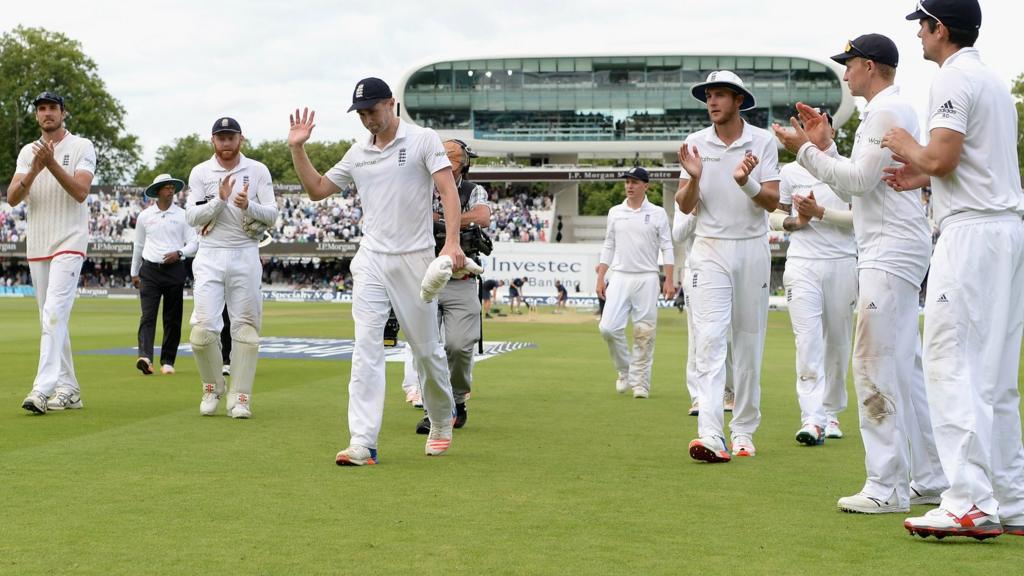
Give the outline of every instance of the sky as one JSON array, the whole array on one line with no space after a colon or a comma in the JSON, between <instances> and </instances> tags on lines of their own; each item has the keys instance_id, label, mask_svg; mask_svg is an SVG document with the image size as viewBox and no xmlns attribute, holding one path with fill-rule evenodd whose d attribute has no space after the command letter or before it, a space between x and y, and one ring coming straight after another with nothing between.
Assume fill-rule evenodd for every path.
<instances>
[{"instance_id":1,"label":"sky","mask_svg":"<svg viewBox=\"0 0 1024 576\"><path fill-rule=\"evenodd\" d=\"M884 33L895 41L902 54L896 82L925 117L928 89L937 66L922 59L916 24L903 18L915 8L911 0L832 0L634 1L418 1L366 2L311 0L163 0L134 2L53 0L36 5L28 2L6 3L0 14L0 33L22 25L62 32L81 42L84 52L94 59L110 93L126 107L128 131L140 137L144 160L151 163L159 146L191 133L208 134L215 119L226 114L238 119L248 140L285 139L290 111L307 106L318 111L313 140L362 138L365 132L354 113L346 114L355 82L366 76L379 76L394 86L412 68L437 60L500 56L648 53L766 53L824 59L842 51L846 40L868 32ZM981 0L984 21L977 46L986 62L1008 82L1024 71L1018 37L1024 4L1014 0Z\"/></svg>"}]
</instances>

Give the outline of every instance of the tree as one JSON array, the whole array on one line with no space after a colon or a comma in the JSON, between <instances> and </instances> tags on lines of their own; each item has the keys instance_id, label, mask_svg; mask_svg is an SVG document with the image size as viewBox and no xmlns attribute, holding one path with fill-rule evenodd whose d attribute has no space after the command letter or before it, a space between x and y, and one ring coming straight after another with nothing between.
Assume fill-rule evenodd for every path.
<instances>
[{"instance_id":1,"label":"tree","mask_svg":"<svg viewBox=\"0 0 1024 576\"><path fill-rule=\"evenodd\" d=\"M1022 182L1024 182L1024 74L1020 74L1014 81L1011 91L1014 96L1018 122L1017 129L1017 147L1018 161Z\"/></svg>"},{"instance_id":2,"label":"tree","mask_svg":"<svg viewBox=\"0 0 1024 576\"><path fill-rule=\"evenodd\" d=\"M141 150L136 137L125 132L125 109L107 90L105 84L98 74L95 62L82 52L81 44L61 33L19 26L0 36L0 141L7 142L0 150L0 180L13 176L18 152L23 145L39 136L39 129L34 117L32 101L39 93L49 90L64 96L68 115L66 123L69 130L92 141L96 148L98 158L97 181L118 182L138 166Z\"/></svg>"},{"instance_id":3,"label":"tree","mask_svg":"<svg viewBox=\"0 0 1024 576\"><path fill-rule=\"evenodd\" d=\"M162 146L158 149L155 164L151 167L143 167L135 174L134 181L136 185L149 185L158 174L168 173L177 178L187 180L192 168L212 156L213 148L209 138L204 138L197 134L192 134L175 140L172 144ZM299 180L294 170L290 153L285 140L270 140L257 143L246 142L241 149L243 154L266 165L274 182L281 184L298 184ZM306 145L306 151L313 165L320 173L324 173L338 162L352 145L351 141L342 140L335 142L311 142Z\"/></svg>"},{"instance_id":4,"label":"tree","mask_svg":"<svg viewBox=\"0 0 1024 576\"><path fill-rule=\"evenodd\" d=\"M835 140L839 154L846 157L850 157L854 142L856 132L861 122L861 119L858 111L856 111L847 122L837 129Z\"/></svg>"},{"instance_id":5,"label":"tree","mask_svg":"<svg viewBox=\"0 0 1024 576\"><path fill-rule=\"evenodd\" d=\"M625 187L622 181L615 182L584 182L579 185L579 196L580 214L587 216L605 216L612 207L623 202L625 198ZM650 182L647 192L647 197L650 202L658 206L662 206L663 196L662 182Z\"/></svg>"}]
</instances>

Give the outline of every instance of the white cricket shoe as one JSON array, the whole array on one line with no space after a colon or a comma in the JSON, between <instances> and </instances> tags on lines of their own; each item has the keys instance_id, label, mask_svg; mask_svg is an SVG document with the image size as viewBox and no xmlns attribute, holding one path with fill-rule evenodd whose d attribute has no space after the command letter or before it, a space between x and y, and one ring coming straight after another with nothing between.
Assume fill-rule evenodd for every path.
<instances>
[{"instance_id":1,"label":"white cricket shoe","mask_svg":"<svg viewBox=\"0 0 1024 576\"><path fill-rule=\"evenodd\" d=\"M206 383L204 386L204 392L200 406L200 413L204 416L214 416L219 406L219 405L222 394L216 391L216 385L211 383Z\"/></svg>"},{"instance_id":2,"label":"white cricket shoe","mask_svg":"<svg viewBox=\"0 0 1024 576\"><path fill-rule=\"evenodd\" d=\"M921 517L909 518L905 520L904 525L909 532L925 538L932 535L941 540L947 536L961 536L972 537L979 540L996 537L1004 533L1004 528L997 516L988 514L980 510L975 506L962 516L957 516L944 508L938 508L931 510Z\"/></svg>"},{"instance_id":3,"label":"white cricket shoe","mask_svg":"<svg viewBox=\"0 0 1024 576\"><path fill-rule=\"evenodd\" d=\"M425 446L425 454L428 456L437 456L442 455L447 452L451 444L454 419L450 419L442 424L431 422L431 426Z\"/></svg>"},{"instance_id":4,"label":"white cricket shoe","mask_svg":"<svg viewBox=\"0 0 1024 576\"><path fill-rule=\"evenodd\" d=\"M252 417L252 413L250 405L251 396L244 393L229 393L227 414L232 418L237 419L247 419Z\"/></svg>"},{"instance_id":5,"label":"white cricket shoe","mask_svg":"<svg viewBox=\"0 0 1024 576\"><path fill-rule=\"evenodd\" d=\"M689 454L692 459L709 463L725 463L731 461L731 456L726 448L724 437L716 436L705 436L693 440L689 443L688 448Z\"/></svg>"},{"instance_id":6,"label":"white cricket shoe","mask_svg":"<svg viewBox=\"0 0 1024 576\"><path fill-rule=\"evenodd\" d=\"M884 500L872 497L861 492L854 495L840 498L837 502L838 509L845 512L869 514L894 513L909 512L909 506L900 506L896 500L895 490L889 498Z\"/></svg>"},{"instance_id":7,"label":"white cricket shoe","mask_svg":"<svg viewBox=\"0 0 1024 576\"><path fill-rule=\"evenodd\" d=\"M824 432L820 426L812 425L809 424L802 427L796 434L795 438L798 443L808 446L815 446L825 444L825 436Z\"/></svg>"},{"instance_id":8,"label":"white cricket shoe","mask_svg":"<svg viewBox=\"0 0 1024 576\"><path fill-rule=\"evenodd\" d=\"M351 445L347 448L339 452L336 456L336 464L339 466L353 466L374 465L378 463L378 459L377 450L375 449L357 445Z\"/></svg>"},{"instance_id":9,"label":"white cricket shoe","mask_svg":"<svg viewBox=\"0 0 1024 576\"><path fill-rule=\"evenodd\" d=\"M413 390L407 394L407 402L411 403L414 408L423 408L423 401L421 392L418 390Z\"/></svg>"},{"instance_id":10,"label":"white cricket shoe","mask_svg":"<svg viewBox=\"0 0 1024 576\"><path fill-rule=\"evenodd\" d=\"M149 358L145 357L139 357L137 361L136 366L144 375L149 375L153 373L153 367L152 363Z\"/></svg>"},{"instance_id":11,"label":"white cricket shoe","mask_svg":"<svg viewBox=\"0 0 1024 576\"><path fill-rule=\"evenodd\" d=\"M843 438L843 433L840 427L839 421L834 417L829 417L825 430L825 438L838 439Z\"/></svg>"},{"instance_id":12,"label":"white cricket shoe","mask_svg":"<svg viewBox=\"0 0 1024 576\"><path fill-rule=\"evenodd\" d=\"M638 399L645 399L649 398L649 390L642 386L635 386L632 388L633 392L633 398Z\"/></svg>"},{"instance_id":13,"label":"white cricket shoe","mask_svg":"<svg viewBox=\"0 0 1024 576\"><path fill-rule=\"evenodd\" d=\"M699 416L699 404L697 400L693 400L690 408L688 412L688 416Z\"/></svg>"},{"instance_id":14,"label":"white cricket shoe","mask_svg":"<svg viewBox=\"0 0 1024 576\"><path fill-rule=\"evenodd\" d=\"M941 504L941 495L942 491L932 492L923 492L912 486L911 485L910 505L937 505Z\"/></svg>"},{"instance_id":15,"label":"white cricket shoe","mask_svg":"<svg viewBox=\"0 0 1024 576\"><path fill-rule=\"evenodd\" d=\"M163 364L161 368L161 373L165 375L170 375L175 374L175 370L173 366L169 364Z\"/></svg>"},{"instance_id":16,"label":"white cricket shoe","mask_svg":"<svg viewBox=\"0 0 1024 576\"><path fill-rule=\"evenodd\" d=\"M732 437L732 455L739 457L753 457L756 453L756 449L752 441L752 437L747 434L737 434Z\"/></svg>"},{"instance_id":17,"label":"white cricket shoe","mask_svg":"<svg viewBox=\"0 0 1024 576\"><path fill-rule=\"evenodd\" d=\"M33 390L27 395L22 404L22 408L33 413L42 415L46 413L48 408L48 400L45 394Z\"/></svg>"},{"instance_id":18,"label":"white cricket shoe","mask_svg":"<svg viewBox=\"0 0 1024 576\"><path fill-rule=\"evenodd\" d=\"M55 395L47 401L47 406L48 410L60 411L67 409L79 409L83 407L83 403L79 392L71 391L58 391Z\"/></svg>"},{"instance_id":19,"label":"white cricket shoe","mask_svg":"<svg viewBox=\"0 0 1024 576\"><path fill-rule=\"evenodd\" d=\"M229 376L230 374L230 364L223 364L222 369L222 375L225 376Z\"/></svg>"},{"instance_id":20,"label":"white cricket shoe","mask_svg":"<svg viewBox=\"0 0 1024 576\"><path fill-rule=\"evenodd\" d=\"M616 382L616 391L621 394L629 392L632 388L629 382L628 376L628 372L619 372Z\"/></svg>"}]
</instances>

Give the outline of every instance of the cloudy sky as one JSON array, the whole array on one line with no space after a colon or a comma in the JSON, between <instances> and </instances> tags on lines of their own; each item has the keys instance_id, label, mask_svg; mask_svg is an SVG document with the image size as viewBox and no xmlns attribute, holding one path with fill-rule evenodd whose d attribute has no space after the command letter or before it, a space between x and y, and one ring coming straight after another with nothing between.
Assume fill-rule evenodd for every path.
<instances>
[{"instance_id":1,"label":"cloudy sky","mask_svg":"<svg viewBox=\"0 0 1024 576\"><path fill-rule=\"evenodd\" d=\"M434 60L498 55L752 52L825 58L840 51L847 39L871 31L892 37L902 52L897 82L923 112L935 65L922 60L916 25L903 19L915 6L910 0L834 0L604 1L419 1L365 2L313 0L161 0L130 3L110 0L53 0L36 4L27 2L7 3L0 15L0 32L19 25L44 27L76 38L96 62L109 90L127 108L129 131L139 136L148 162L159 146L191 132L206 134L217 117L230 114L239 120L248 138L258 140L286 137L289 110L305 105L318 110L316 139L354 138L364 133L354 114L345 114L355 81L374 74L394 84L411 67ZM1017 36L1024 6L1015 0L982 0L984 20L978 45L984 59L1007 81L1024 71Z\"/></svg>"}]
</instances>

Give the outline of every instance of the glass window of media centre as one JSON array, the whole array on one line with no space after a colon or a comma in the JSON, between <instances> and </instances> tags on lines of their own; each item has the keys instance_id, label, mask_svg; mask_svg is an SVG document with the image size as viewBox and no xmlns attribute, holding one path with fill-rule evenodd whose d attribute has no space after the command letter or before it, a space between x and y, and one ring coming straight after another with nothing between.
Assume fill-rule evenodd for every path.
<instances>
[{"instance_id":1,"label":"glass window of media centre","mask_svg":"<svg viewBox=\"0 0 1024 576\"><path fill-rule=\"evenodd\" d=\"M755 95L758 106L743 114L748 122L764 128L774 121L785 121L793 112L793 103L800 101L834 111L842 101L841 79L823 64L800 58L765 56L628 56L617 57L528 58L449 61L426 66L412 74L406 86L403 104L411 118L420 125L443 130L472 130L476 139L522 141L574 140L583 141L649 140L679 140L709 124L705 106L690 95L691 86L704 80L710 71L726 69L736 71Z\"/></svg>"}]
</instances>

